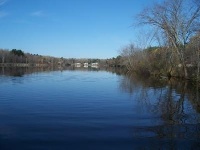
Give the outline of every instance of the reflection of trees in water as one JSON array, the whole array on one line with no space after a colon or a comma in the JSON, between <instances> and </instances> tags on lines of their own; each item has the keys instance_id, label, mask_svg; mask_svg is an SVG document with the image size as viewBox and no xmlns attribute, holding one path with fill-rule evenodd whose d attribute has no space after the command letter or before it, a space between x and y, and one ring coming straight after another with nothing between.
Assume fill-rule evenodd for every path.
<instances>
[{"instance_id":1,"label":"reflection of trees in water","mask_svg":"<svg viewBox=\"0 0 200 150\"><path fill-rule=\"evenodd\" d=\"M134 99L139 103L141 107L150 113L152 113L159 116L162 121L162 125L159 125L147 127L144 126L143 128L139 127L134 130L134 136L138 137L151 135L156 138L163 139L173 139L173 141L177 139L192 139L195 141L200 138L200 119L199 108L200 104L199 99L199 90L194 90L195 88L190 83L182 81L178 81L174 79L162 79L150 78L138 76L131 74L133 75L120 76L120 82L119 84L121 91L129 93L134 95ZM176 147L176 141L174 146ZM196 145L196 142L192 143Z\"/></svg>"},{"instance_id":2,"label":"reflection of trees in water","mask_svg":"<svg viewBox=\"0 0 200 150\"><path fill-rule=\"evenodd\" d=\"M18 77L22 77L23 75L42 72L60 71L66 70L71 71L69 70L75 71L73 70L84 71L98 71L101 69L97 68L76 68L73 66L68 66L64 67L58 66L50 66L52 67L46 66L48 67L0 67L0 75L11 76Z\"/></svg>"},{"instance_id":3,"label":"reflection of trees in water","mask_svg":"<svg viewBox=\"0 0 200 150\"><path fill-rule=\"evenodd\" d=\"M168 86L165 91L166 92L163 92L158 101L155 105L155 110L157 110L157 112L161 113L161 116L166 123L174 124L177 123L185 123L184 117L185 115L184 109L185 91L186 84L181 87L182 89L182 91L179 97L179 94L175 92L175 90L172 85L171 81L170 80Z\"/></svg>"},{"instance_id":4,"label":"reflection of trees in water","mask_svg":"<svg viewBox=\"0 0 200 150\"><path fill-rule=\"evenodd\" d=\"M56 67L52 66L53 67L1 67L0 70L0 75L11 76L17 77L21 77L27 74L37 73L42 72L59 71L59 70L61 71L67 68ZM68 67L67 69L72 69Z\"/></svg>"},{"instance_id":5,"label":"reflection of trees in water","mask_svg":"<svg viewBox=\"0 0 200 150\"><path fill-rule=\"evenodd\" d=\"M143 105L141 106L148 107L152 107L152 108L148 110L153 113L161 114L161 118L168 123L173 123L171 124L178 123L187 123L187 113L193 113L189 111L194 110L195 110L198 117L199 117L198 111L199 101L198 99L194 99L197 97L196 91L195 91L191 88L191 84L185 81L186 82L175 80L176 79L165 80L153 78L141 77L131 74L133 75L120 76L120 84L119 84L121 91L126 92L139 96L139 101L138 102ZM192 106L191 110L190 108L189 104L190 105Z\"/></svg>"},{"instance_id":6,"label":"reflection of trees in water","mask_svg":"<svg viewBox=\"0 0 200 150\"><path fill-rule=\"evenodd\" d=\"M199 104L199 101L194 99L193 100L190 98L193 94L194 97L199 91L193 91L191 86L190 86L188 82L181 82L174 80L169 80L167 86L166 92L163 93L161 99L159 99L159 100L155 106L159 113L161 113L161 116L166 123L175 124L187 124L187 123L191 124L195 124L200 123L200 117L199 112L196 106Z\"/></svg>"},{"instance_id":7,"label":"reflection of trees in water","mask_svg":"<svg viewBox=\"0 0 200 150\"><path fill-rule=\"evenodd\" d=\"M156 90L160 88L158 87L162 87L165 86L166 82L167 81L161 80L158 82L158 80L154 78L151 78L147 76L138 76L135 74L127 74L123 76L121 76L121 81L119 86L122 91L127 92L131 94L133 94L135 89L136 90L137 90L141 88L142 90L146 90L147 87L150 87Z\"/></svg>"}]
</instances>

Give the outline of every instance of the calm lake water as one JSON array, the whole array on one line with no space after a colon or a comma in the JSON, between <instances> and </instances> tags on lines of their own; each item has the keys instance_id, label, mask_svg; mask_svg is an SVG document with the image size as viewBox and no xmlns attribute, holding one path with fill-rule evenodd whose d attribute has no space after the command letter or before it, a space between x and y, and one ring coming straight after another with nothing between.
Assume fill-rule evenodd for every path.
<instances>
[{"instance_id":1,"label":"calm lake water","mask_svg":"<svg viewBox=\"0 0 200 150\"><path fill-rule=\"evenodd\" d=\"M11 149L23 150L47 149L50 150L77 150L122 150L145 149L200 149L200 97L198 88L193 87L188 83L171 80L163 80L151 78L143 78L132 75L120 75L120 73L115 73L103 71L69 70L60 71L30 72L26 69L24 74L17 69L6 70L2 69L0 77L0 149L13 150Z\"/></svg>"}]
</instances>

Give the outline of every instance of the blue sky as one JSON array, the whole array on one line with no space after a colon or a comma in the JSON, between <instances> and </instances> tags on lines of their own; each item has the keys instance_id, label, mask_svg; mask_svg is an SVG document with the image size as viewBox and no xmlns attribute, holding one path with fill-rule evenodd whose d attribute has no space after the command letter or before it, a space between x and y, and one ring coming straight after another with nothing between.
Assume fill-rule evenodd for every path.
<instances>
[{"instance_id":1,"label":"blue sky","mask_svg":"<svg viewBox=\"0 0 200 150\"><path fill-rule=\"evenodd\" d=\"M135 28L130 26L133 24L136 15L146 6L153 2L150 0L0 0L0 48L7 49L12 49L14 48L23 50L23 51L35 54L47 55L59 57L72 58L106 58L115 57L119 54L118 50L123 46L135 40Z\"/></svg>"}]
</instances>

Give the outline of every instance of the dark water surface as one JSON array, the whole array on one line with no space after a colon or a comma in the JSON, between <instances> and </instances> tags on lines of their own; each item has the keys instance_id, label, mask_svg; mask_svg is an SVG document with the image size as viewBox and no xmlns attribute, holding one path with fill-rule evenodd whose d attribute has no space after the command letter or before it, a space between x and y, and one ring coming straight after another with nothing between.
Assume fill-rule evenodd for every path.
<instances>
[{"instance_id":1,"label":"dark water surface","mask_svg":"<svg viewBox=\"0 0 200 150\"><path fill-rule=\"evenodd\" d=\"M117 74L104 71L66 71L38 72L21 75L13 76L6 74L0 76L0 149L12 150L13 149L26 150L33 149L63 150L67 149L74 150L122 150L145 149L200 149L200 102L198 88L194 88L186 83L174 81L139 78L132 76L117 75Z\"/></svg>"}]
</instances>

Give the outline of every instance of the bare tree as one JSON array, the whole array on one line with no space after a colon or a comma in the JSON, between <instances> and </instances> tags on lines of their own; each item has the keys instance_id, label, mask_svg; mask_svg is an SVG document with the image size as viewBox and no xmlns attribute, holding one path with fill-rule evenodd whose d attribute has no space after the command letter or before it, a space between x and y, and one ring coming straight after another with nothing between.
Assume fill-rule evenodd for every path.
<instances>
[{"instance_id":1,"label":"bare tree","mask_svg":"<svg viewBox=\"0 0 200 150\"><path fill-rule=\"evenodd\" d=\"M140 49L136 47L135 44L131 43L130 44L126 46L121 49L120 54L123 58L124 59L123 61L123 65L126 66L129 71L134 70L135 70L134 67L136 67L136 59L133 58L135 58L137 53L139 50Z\"/></svg>"},{"instance_id":2,"label":"bare tree","mask_svg":"<svg viewBox=\"0 0 200 150\"><path fill-rule=\"evenodd\" d=\"M127 71L135 71L139 73L149 73L148 66L148 62L147 55L146 51L145 51L142 49L136 46L134 45L136 44L131 43L130 44L126 46L121 49L120 54L122 57L123 66L127 66L125 67L129 70Z\"/></svg>"},{"instance_id":3,"label":"bare tree","mask_svg":"<svg viewBox=\"0 0 200 150\"><path fill-rule=\"evenodd\" d=\"M200 16L200 2L197 0L190 0L192 1L184 0L165 0L164 2L155 4L153 7L145 9L142 13L139 14L139 19L140 23L154 26L159 29L166 36L168 43L171 48L176 54L183 69L185 78L188 78L188 73L186 65L185 57L184 52L186 48L186 46L191 36L193 36L199 28Z\"/></svg>"},{"instance_id":4,"label":"bare tree","mask_svg":"<svg viewBox=\"0 0 200 150\"><path fill-rule=\"evenodd\" d=\"M190 59L194 61L192 62L196 67L197 65L196 75L197 81L199 81L200 65L200 31L198 34L194 36L190 39L190 43L188 45L188 52L191 48L193 51L192 55L191 53L190 56L191 58Z\"/></svg>"},{"instance_id":5,"label":"bare tree","mask_svg":"<svg viewBox=\"0 0 200 150\"><path fill-rule=\"evenodd\" d=\"M145 49L146 49L156 42L158 42L154 40L158 40L156 38L157 33L157 29L151 28L152 29L147 30L149 29L143 29L139 30L137 34L136 35L136 39L137 47L139 47L144 50Z\"/></svg>"}]
</instances>

